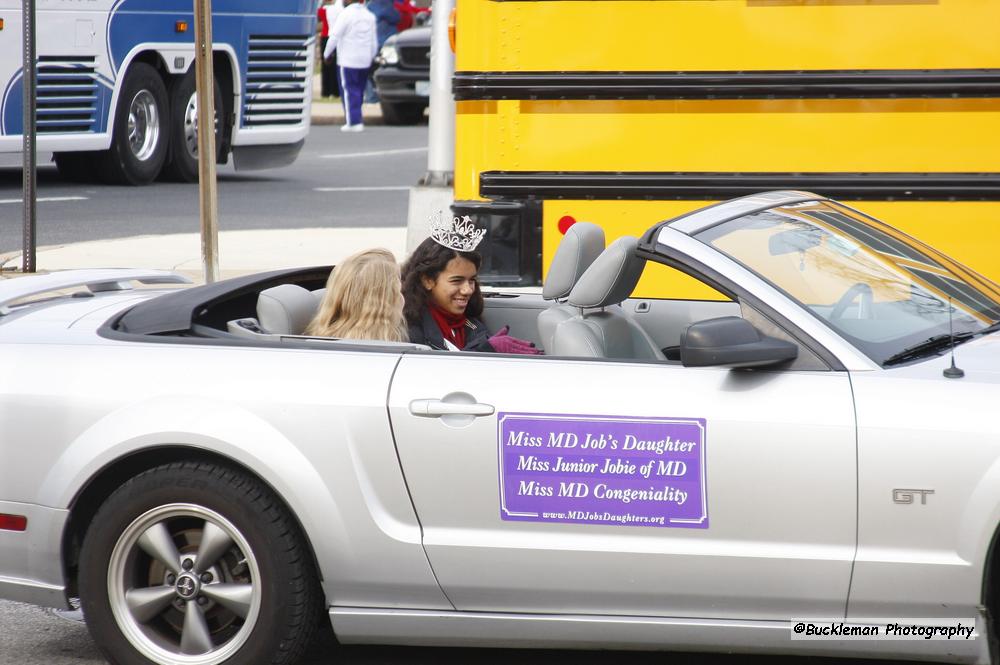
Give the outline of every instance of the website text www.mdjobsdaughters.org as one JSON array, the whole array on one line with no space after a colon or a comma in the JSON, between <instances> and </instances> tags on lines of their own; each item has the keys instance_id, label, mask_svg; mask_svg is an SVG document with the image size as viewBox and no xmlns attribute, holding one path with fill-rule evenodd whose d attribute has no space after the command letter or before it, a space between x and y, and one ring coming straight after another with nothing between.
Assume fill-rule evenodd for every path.
<instances>
[{"instance_id":1,"label":"website text www.mdjobsdaughters.org","mask_svg":"<svg viewBox=\"0 0 1000 665\"><path fill-rule=\"evenodd\" d=\"M979 637L976 627L975 619L969 618L958 619L914 618L887 619L869 618L845 620L837 618L790 619L790 635L793 640L973 640Z\"/></svg>"}]
</instances>

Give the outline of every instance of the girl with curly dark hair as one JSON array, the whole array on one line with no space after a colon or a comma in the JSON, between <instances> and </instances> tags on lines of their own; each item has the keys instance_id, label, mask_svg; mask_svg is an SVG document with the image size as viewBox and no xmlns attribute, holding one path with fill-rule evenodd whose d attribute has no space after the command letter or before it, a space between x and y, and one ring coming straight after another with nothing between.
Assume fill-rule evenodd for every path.
<instances>
[{"instance_id":1,"label":"girl with curly dark hair","mask_svg":"<svg viewBox=\"0 0 1000 665\"><path fill-rule=\"evenodd\" d=\"M453 350L529 354L541 353L532 343L507 335L508 327L491 336L481 319L484 303L478 280L478 273L482 260L478 252L457 250L443 245L431 238L427 238L416 249L402 268L402 290L404 298L404 315L407 322L410 341L442 350Z\"/></svg>"}]
</instances>

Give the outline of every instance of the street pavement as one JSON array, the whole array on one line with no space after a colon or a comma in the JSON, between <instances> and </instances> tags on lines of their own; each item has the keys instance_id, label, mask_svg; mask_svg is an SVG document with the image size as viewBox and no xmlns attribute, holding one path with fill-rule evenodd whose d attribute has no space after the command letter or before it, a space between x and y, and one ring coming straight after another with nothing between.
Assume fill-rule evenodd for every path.
<instances>
[{"instance_id":1,"label":"street pavement","mask_svg":"<svg viewBox=\"0 0 1000 665\"><path fill-rule=\"evenodd\" d=\"M223 277L266 269L335 263L359 249L381 245L403 258L409 191L426 171L428 127L372 127L360 134L340 132L336 126L318 126L310 133L299 159L289 167L249 173L234 171L231 165L220 167L218 179L220 265ZM63 181L48 160L40 156L36 268L43 271L96 267L126 267L176 269L196 278L202 274L197 185L158 181L144 188L114 187ZM21 266L21 174L18 156L0 156L0 264L9 269Z\"/></svg>"},{"instance_id":2,"label":"street pavement","mask_svg":"<svg viewBox=\"0 0 1000 665\"><path fill-rule=\"evenodd\" d=\"M815 658L688 653L591 651L405 647L338 645L328 630L318 636L300 665L467 665L472 662L478 665L547 665L564 662L574 665L662 665L665 661L675 665L810 665L816 662ZM0 665L100 665L105 661L82 623L65 619L50 610L0 600ZM823 665L899 665L897 661L854 660L823 658Z\"/></svg>"},{"instance_id":3,"label":"street pavement","mask_svg":"<svg viewBox=\"0 0 1000 665\"><path fill-rule=\"evenodd\" d=\"M313 129L298 160L291 167L254 172L235 172L231 165L219 167L219 253L222 278L267 269L335 263L359 249L383 246L402 258L405 250L406 205L410 188L426 170L427 124L410 127L384 127L379 104L363 104L366 132L346 135L337 131L345 118L340 100L320 98L318 76L314 78ZM117 187L63 182L50 164L51 154L39 154L39 219L37 268L42 271L97 267L133 267L177 270L199 281L203 274L196 185L158 182L144 188ZM22 265L20 227L20 155L0 155L0 275L9 276Z\"/></svg>"}]
</instances>

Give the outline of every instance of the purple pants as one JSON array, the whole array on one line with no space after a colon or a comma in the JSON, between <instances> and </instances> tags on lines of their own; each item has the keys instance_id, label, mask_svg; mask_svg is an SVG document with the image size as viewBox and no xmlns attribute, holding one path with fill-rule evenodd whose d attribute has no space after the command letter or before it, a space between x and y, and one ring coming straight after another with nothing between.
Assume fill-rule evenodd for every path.
<instances>
[{"instance_id":1,"label":"purple pants","mask_svg":"<svg viewBox=\"0 0 1000 665\"><path fill-rule=\"evenodd\" d=\"M339 67L341 91L346 117L346 125L357 125L363 123L361 106L369 69L365 68L359 68Z\"/></svg>"}]
</instances>

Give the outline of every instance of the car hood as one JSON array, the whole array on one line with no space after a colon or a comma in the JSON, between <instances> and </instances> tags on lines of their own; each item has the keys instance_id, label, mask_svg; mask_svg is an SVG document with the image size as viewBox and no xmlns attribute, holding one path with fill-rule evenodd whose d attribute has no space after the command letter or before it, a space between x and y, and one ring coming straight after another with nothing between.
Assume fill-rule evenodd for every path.
<instances>
[{"instance_id":1,"label":"car hood","mask_svg":"<svg viewBox=\"0 0 1000 665\"><path fill-rule=\"evenodd\" d=\"M955 358L957 366L968 371L982 372L987 374L1000 375L1000 331L965 343L955 348ZM950 364L950 354L945 354L943 358L946 364Z\"/></svg>"},{"instance_id":2,"label":"car hood","mask_svg":"<svg viewBox=\"0 0 1000 665\"><path fill-rule=\"evenodd\" d=\"M431 42L431 27L414 27L392 36L387 42L397 47L410 46L429 46Z\"/></svg>"},{"instance_id":3,"label":"car hood","mask_svg":"<svg viewBox=\"0 0 1000 665\"><path fill-rule=\"evenodd\" d=\"M989 335L968 341L955 347L955 365L966 373L960 381L1000 385L1000 331ZM942 372L951 365L951 354L947 351L937 356L932 356L914 363L885 370L886 374L895 377L937 381L942 380Z\"/></svg>"}]
</instances>

